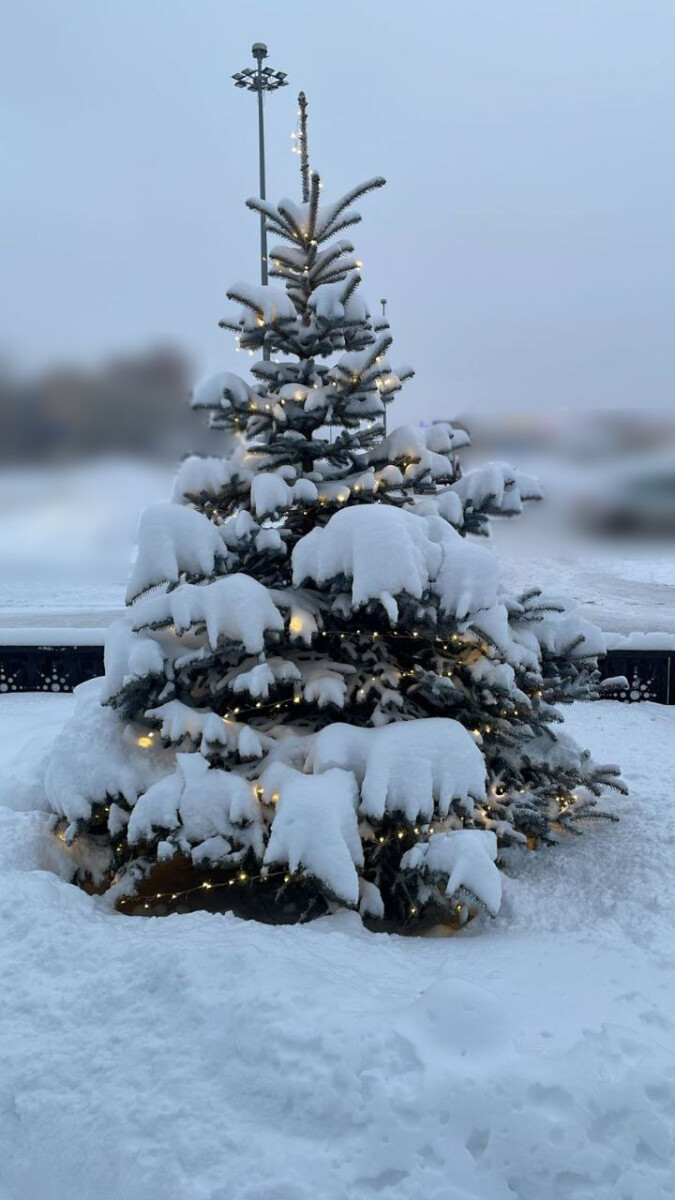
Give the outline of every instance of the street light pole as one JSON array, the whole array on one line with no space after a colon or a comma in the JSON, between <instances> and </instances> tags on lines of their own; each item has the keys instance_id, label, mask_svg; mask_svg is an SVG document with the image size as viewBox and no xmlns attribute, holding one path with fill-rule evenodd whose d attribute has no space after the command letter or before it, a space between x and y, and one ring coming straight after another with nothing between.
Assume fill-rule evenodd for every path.
<instances>
[{"instance_id":1,"label":"street light pole","mask_svg":"<svg viewBox=\"0 0 675 1200\"><path fill-rule=\"evenodd\" d=\"M256 75L258 114L259 153L259 183L260 197L266 200L265 155L264 129L263 86L262 63L267 53L266 47L260 43L255 43L252 48L252 52L257 61L257 71ZM267 245L267 235L265 218L261 215L260 223L261 229L261 281L264 286L268 284Z\"/></svg>"},{"instance_id":2,"label":"street light pole","mask_svg":"<svg viewBox=\"0 0 675 1200\"><path fill-rule=\"evenodd\" d=\"M258 113L259 159L259 190L261 199L266 199L265 150L264 135L264 93L273 91L287 84L287 73L273 70L269 67L263 68L263 61L268 55L267 45L255 42L252 47L252 54L257 63L256 68L246 68L232 76L237 86L257 93ZM261 282L265 287L268 282L267 243L266 219L261 213L260 226ZM263 357L269 360L269 349L263 346Z\"/></svg>"}]
</instances>

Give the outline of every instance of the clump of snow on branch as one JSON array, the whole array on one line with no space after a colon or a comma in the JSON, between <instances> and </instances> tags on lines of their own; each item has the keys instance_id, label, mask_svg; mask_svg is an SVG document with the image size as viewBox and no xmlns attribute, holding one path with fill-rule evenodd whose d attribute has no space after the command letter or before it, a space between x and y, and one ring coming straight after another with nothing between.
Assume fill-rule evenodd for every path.
<instances>
[{"instance_id":1,"label":"clump of snow on branch","mask_svg":"<svg viewBox=\"0 0 675 1200\"><path fill-rule=\"evenodd\" d=\"M101 701L105 703L120 692L135 680L154 676L158 679L162 677L165 669L165 660L161 645L155 637L136 632L132 627L132 622L128 614L111 624L106 633L104 653L104 662L105 674L101 694Z\"/></svg>"},{"instance_id":2,"label":"clump of snow on branch","mask_svg":"<svg viewBox=\"0 0 675 1200\"><path fill-rule=\"evenodd\" d=\"M366 455L366 461L373 465L394 463L402 465L404 482L410 482L425 474L434 480L450 482L455 478L451 460L448 456L455 448L464 444L468 439L465 433L447 426L433 426L426 430L420 427L398 426Z\"/></svg>"},{"instance_id":3,"label":"clump of snow on branch","mask_svg":"<svg viewBox=\"0 0 675 1200\"><path fill-rule=\"evenodd\" d=\"M466 542L441 518L427 518L387 505L373 505L346 509L333 515L325 527L317 527L298 542L293 552L294 585L299 586L310 578L320 586L336 580L351 580L351 600L355 609L377 599L381 602L393 623L399 619L396 597L406 594L420 600L429 587L436 593L444 610L461 618L496 603L497 562L489 551Z\"/></svg>"},{"instance_id":4,"label":"clump of snow on branch","mask_svg":"<svg viewBox=\"0 0 675 1200\"><path fill-rule=\"evenodd\" d=\"M381 728L363 728L337 722L321 731L315 737L307 759L306 769L322 774L336 767L352 772L361 787L360 812L367 817L379 821L386 815L404 815L411 823L430 820L434 816L446 817L453 807L471 816L474 802L484 800L486 795L486 775L484 759L472 736L456 721L446 718L425 718L392 724Z\"/></svg>"},{"instance_id":5,"label":"clump of snow on branch","mask_svg":"<svg viewBox=\"0 0 675 1200\"><path fill-rule=\"evenodd\" d=\"M322 585L336 578L350 579L352 583L352 601L355 606L366 604L369 600L380 599L394 621L397 617L397 609L393 599L395 595L406 592L419 599L428 585L431 571L437 570L440 562L440 549L430 544L423 524L410 514L385 506L346 509L333 515L325 528L317 527L299 541L293 552L293 583L299 587L309 578Z\"/></svg>"},{"instance_id":6,"label":"clump of snow on branch","mask_svg":"<svg viewBox=\"0 0 675 1200\"><path fill-rule=\"evenodd\" d=\"M135 803L137 796L172 770L175 756L171 750L165 750L159 740L148 738L146 729L139 725L121 720L116 713L98 702L98 680L76 688L77 705L74 715L64 727L56 751L48 759L45 778L45 795L53 811L63 816L73 824L90 817L93 805L105 803L108 797L121 797L129 804Z\"/></svg>"},{"instance_id":7,"label":"clump of snow on branch","mask_svg":"<svg viewBox=\"0 0 675 1200\"><path fill-rule=\"evenodd\" d=\"M294 322L297 316L295 308L285 289L267 285L253 285L239 282L233 285L227 291L228 298L241 303L238 321L241 331L254 330L259 327Z\"/></svg>"},{"instance_id":8,"label":"clump of snow on branch","mask_svg":"<svg viewBox=\"0 0 675 1200\"><path fill-rule=\"evenodd\" d=\"M267 589L255 579L243 574L234 574L204 585L183 584L170 593L149 596L136 603L133 612L133 627L136 631L173 626L179 636L194 628L205 627L210 647L215 650L222 638L240 642L250 654L263 650L266 631L282 631L284 626L283 617L272 601Z\"/></svg>"},{"instance_id":9,"label":"clump of snow on branch","mask_svg":"<svg viewBox=\"0 0 675 1200\"><path fill-rule=\"evenodd\" d=\"M211 768L200 754L178 754L174 772L153 784L135 803L129 820L128 837L130 843L154 840L160 833L170 833L174 847L188 853L198 845L200 861L228 862L234 848L251 848L257 855L262 855L262 831L258 801L250 784L237 773Z\"/></svg>"},{"instance_id":10,"label":"clump of snow on branch","mask_svg":"<svg viewBox=\"0 0 675 1200\"><path fill-rule=\"evenodd\" d=\"M484 905L493 916L499 911L502 892L501 875L495 864L497 856L497 838L491 830L462 829L433 834L428 842L417 844L405 853L401 861L402 870L431 884L440 883L448 900L461 899L465 892Z\"/></svg>"},{"instance_id":11,"label":"clump of snow on branch","mask_svg":"<svg viewBox=\"0 0 675 1200\"><path fill-rule=\"evenodd\" d=\"M216 373L202 381L195 387L191 399L191 403L194 408L216 409L231 401L241 404L248 403L253 393L251 386L234 373L225 371Z\"/></svg>"},{"instance_id":12,"label":"clump of snow on branch","mask_svg":"<svg viewBox=\"0 0 675 1200\"><path fill-rule=\"evenodd\" d=\"M452 484L453 489L460 497L464 505L484 510L492 515L511 516L522 513L523 502L543 499L543 491L537 479L502 462L486 464L468 471L458 480Z\"/></svg>"},{"instance_id":13,"label":"clump of snow on branch","mask_svg":"<svg viewBox=\"0 0 675 1200\"><path fill-rule=\"evenodd\" d=\"M468 542L445 524L442 527L442 540L443 554L441 564L433 587L440 597L442 610L462 620L476 612L494 607L497 601L498 583L498 563L492 552L481 546Z\"/></svg>"},{"instance_id":14,"label":"clump of snow on branch","mask_svg":"<svg viewBox=\"0 0 675 1200\"><path fill-rule=\"evenodd\" d=\"M161 705L146 710L145 715L147 719L158 723L162 742L184 750L196 748L207 758L225 753L236 755L242 760L260 759L274 744L271 738L256 731L248 725L229 718L222 717L207 708L196 708L177 699L173 699Z\"/></svg>"},{"instance_id":15,"label":"clump of snow on branch","mask_svg":"<svg viewBox=\"0 0 675 1200\"><path fill-rule=\"evenodd\" d=\"M360 786L363 781L370 750L376 730L365 727L336 722L319 731L313 739L307 757L305 770L319 774L325 772L334 766L353 772Z\"/></svg>"},{"instance_id":16,"label":"clump of snow on branch","mask_svg":"<svg viewBox=\"0 0 675 1200\"><path fill-rule=\"evenodd\" d=\"M138 536L138 555L127 587L127 603L131 603L142 593L158 585L176 583L182 578L207 578L212 576L218 564L227 560L228 553L213 523L201 513L181 505L162 502L149 506L141 517Z\"/></svg>"},{"instance_id":17,"label":"clump of snow on branch","mask_svg":"<svg viewBox=\"0 0 675 1200\"><path fill-rule=\"evenodd\" d=\"M253 475L252 467L244 446L240 445L235 450L231 458L227 460L220 458L192 455L183 460L177 472L172 492L172 500L177 504L184 504L186 497L217 496L236 480L243 489L248 489Z\"/></svg>"},{"instance_id":18,"label":"clump of snow on branch","mask_svg":"<svg viewBox=\"0 0 675 1200\"><path fill-rule=\"evenodd\" d=\"M277 864L287 865L291 872L302 871L314 877L338 900L350 906L357 906L359 894L359 881L356 868L363 865L363 854L357 820L358 789L353 775L347 771L332 769L319 776L305 775L291 768L286 768L276 776L279 797L264 862L267 867Z\"/></svg>"},{"instance_id":19,"label":"clump of snow on branch","mask_svg":"<svg viewBox=\"0 0 675 1200\"><path fill-rule=\"evenodd\" d=\"M258 473L252 481L251 490L251 499L253 507L258 518L279 512L289 507L293 498L293 491L281 476L272 472Z\"/></svg>"},{"instance_id":20,"label":"clump of snow on branch","mask_svg":"<svg viewBox=\"0 0 675 1200\"><path fill-rule=\"evenodd\" d=\"M565 611L561 614L548 614L542 622L534 626L534 632L541 647L547 652L554 655L569 654L573 657L580 655L593 657L604 654L606 650L606 636L599 628L574 612Z\"/></svg>"},{"instance_id":21,"label":"clump of snow on branch","mask_svg":"<svg viewBox=\"0 0 675 1200\"><path fill-rule=\"evenodd\" d=\"M430 820L436 812L444 818L454 805L468 816L473 813L473 802L485 799L485 764L480 750L469 733L456 721L446 718L428 718L392 724L374 731L361 792L361 811L366 816L379 821L386 814L403 814L410 822Z\"/></svg>"}]
</instances>

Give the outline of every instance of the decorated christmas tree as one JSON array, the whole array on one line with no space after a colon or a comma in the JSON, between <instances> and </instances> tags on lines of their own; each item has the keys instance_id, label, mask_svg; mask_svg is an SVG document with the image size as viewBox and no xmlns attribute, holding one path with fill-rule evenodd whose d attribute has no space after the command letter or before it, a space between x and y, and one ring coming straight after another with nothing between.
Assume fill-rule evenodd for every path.
<instances>
[{"instance_id":1,"label":"decorated christmas tree","mask_svg":"<svg viewBox=\"0 0 675 1200\"><path fill-rule=\"evenodd\" d=\"M306 100L300 95L301 201L247 201L279 243L270 250L271 286L233 285L227 293L236 309L222 324L253 357L250 380L223 372L195 391L194 405L209 411L215 445L225 431L229 457L188 457L178 471L171 502L154 505L142 516L124 617L111 627L106 643L104 679L81 687L76 713L47 761L43 787L58 835L70 848L75 881L109 895L123 911L163 912L203 904L269 920L304 920L344 905L384 928L415 928L424 918L461 922L478 906L496 913L501 893L500 854L504 846L554 841L597 812L594 799L607 787L622 788L616 767L597 765L562 732L557 704L593 695L603 635L562 605L545 601L537 589L510 597L500 585L497 560L473 535L486 534L489 517L512 517L540 493L535 481L500 463L461 473L457 454L469 437L449 424L397 427L384 436L384 413L413 370L389 365L392 337L386 320L374 320L361 293L361 264L346 233L361 220L353 205L385 183L376 177L328 203L308 157Z\"/></svg>"}]
</instances>

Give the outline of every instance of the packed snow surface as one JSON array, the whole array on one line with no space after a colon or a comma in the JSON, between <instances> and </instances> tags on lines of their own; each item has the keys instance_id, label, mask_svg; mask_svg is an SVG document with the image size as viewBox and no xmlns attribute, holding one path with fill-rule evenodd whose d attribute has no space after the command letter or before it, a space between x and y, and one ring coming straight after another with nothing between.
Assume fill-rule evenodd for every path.
<instances>
[{"instance_id":1,"label":"packed snow surface","mask_svg":"<svg viewBox=\"0 0 675 1200\"><path fill-rule=\"evenodd\" d=\"M0 626L103 627L122 610L131 551L135 543L139 511L171 492L173 469L120 460L54 468L4 470L0 483ZM511 591L535 586L564 595L582 605L582 614L605 630L623 633L664 631L675 636L675 558L672 541L649 545L637 538L629 545L564 538L560 500L554 495L542 505L529 505L522 521L493 521L492 538L498 551L502 575ZM181 464L174 499L186 492L217 493L231 476L223 458L190 457ZM553 463L536 462L548 496L554 490ZM448 507L450 497L459 506L459 497L448 491L442 498L448 520L459 520L459 508ZM428 448L440 451L433 429L426 430ZM244 480L251 477L243 460L235 469ZM424 514L428 501L417 502L414 510ZM562 493L569 491L567 469L562 481Z\"/></svg>"},{"instance_id":2,"label":"packed snow surface","mask_svg":"<svg viewBox=\"0 0 675 1200\"><path fill-rule=\"evenodd\" d=\"M302 927L267 927L206 913L152 919L121 917L57 876L62 849L48 833L45 816L0 809L0 1191L3 1200L292 1200L668 1200L673 1194L673 1140L675 1132L675 916L673 775L675 771L675 709L603 702L573 707L566 724L600 759L621 759L632 795L616 802L620 825L599 825L549 851L512 853L501 914L448 939L417 939L365 933L356 914L339 915ZM73 697L0 696L0 752L4 763L17 749L26 772L74 708Z\"/></svg>"}]
</instances>

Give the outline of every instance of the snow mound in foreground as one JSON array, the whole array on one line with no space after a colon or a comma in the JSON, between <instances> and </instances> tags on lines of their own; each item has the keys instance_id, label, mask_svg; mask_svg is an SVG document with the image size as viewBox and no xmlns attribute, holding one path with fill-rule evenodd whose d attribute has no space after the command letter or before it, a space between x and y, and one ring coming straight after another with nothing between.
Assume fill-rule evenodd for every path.
<instances>
[{"instance_id":1,"label":"snow mound in foreground","mask_svg":"<svg viewBox=\"0 0 675 1200\"><path fill-rule=\"evenodd\" d=\"M308 1200L579 1200L671 1200L675 1098L672 1002L675 955L675 893L671 863L675 824L669 786L675 767L675 712L652 705L603 704L574 706L567 722L573 735L583 732L601 757L614 758L620 743L633 798L622 803L622 824L610 830L598 825L583 839L520 860L516 878L507 879L504 915L480 933L430 941L365 933L353 912L299 927L269 927L205 913L146 920L119 916L55 875L67 851L47 835L45 815L0 811L0 1195L36 1200ZM2 697L0 745L16 749L15 714L25 697ZM34 725L40 728L56 706L66 715L64 697L43 697ZM20 751L25 771L31 768L29 749Z\"/></svg>"}]
</instances>

